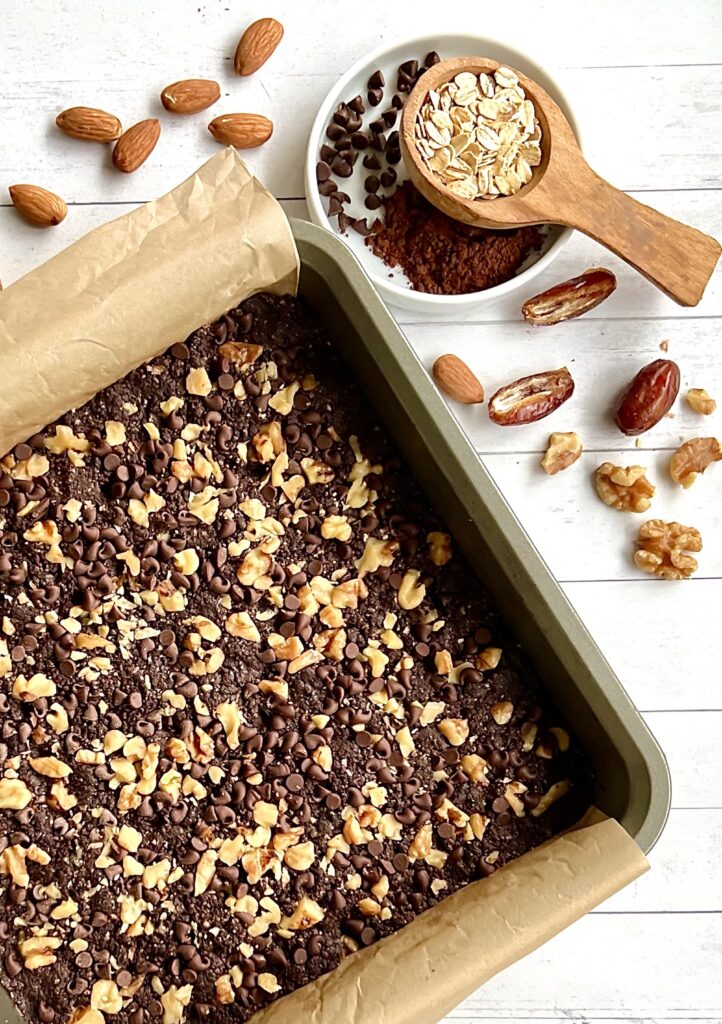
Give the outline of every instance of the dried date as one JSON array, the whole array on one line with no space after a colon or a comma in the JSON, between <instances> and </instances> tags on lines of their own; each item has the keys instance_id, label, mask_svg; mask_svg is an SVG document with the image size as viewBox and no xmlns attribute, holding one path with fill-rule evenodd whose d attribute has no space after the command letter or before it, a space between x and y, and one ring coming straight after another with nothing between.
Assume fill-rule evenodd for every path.
<instances>
[{"instance_id":1,"label":"dried date","mask_svg":"<svg viewBox=\"0 0 722 1024\"><path fill-rule=\"evenodd\" d=\"M574 382L567 368L530 375L522 378L500 388L491 398L488 405L489 415L493 422L503 426L520 425L537 421L549 415L567 401L574 391Z\"/></svg>"},{"instance_id":2,"label":"dried date","mask_svg":"<svg viewBox=\"0 0 722 1024\"><path fill-rule=\"evenodd\" d=\"M585 314L606 299L616 288L616 279L613 273L604 268L593 268L572 279L561 283L527 300L521 308L524 319L531 324L540 326L553 325Z\"/></svg>"},{"instance_id":3,"label":"dried date","mask_svg":"<svg viewBox=\"0 0 722 1024\"><path fill-rule=\"evenodd\" d=\"M616 413L616 422L622 432L628 435L637 435L645 432L657 424L670 410L678 394L680 383L680 370L675 362L665 359L658 359L642 368L633 379L621 397Z\"/></svg>"}]
</instances>

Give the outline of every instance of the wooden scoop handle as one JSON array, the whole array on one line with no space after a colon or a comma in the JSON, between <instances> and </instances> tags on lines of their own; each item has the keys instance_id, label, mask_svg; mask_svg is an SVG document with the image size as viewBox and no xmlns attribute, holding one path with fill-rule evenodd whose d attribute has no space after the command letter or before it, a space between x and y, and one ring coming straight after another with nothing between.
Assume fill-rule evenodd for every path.
<instances>
[{"instance_id":1,"label":"wooden scoop handle","mask_svg":"<svg viewBox=\"0 0 722 1024\"><path fill-rule=\"evenodd\" d=\"M569 189L570 201L564 210L558 212L562 223L580 230L617 254L678 303L684 306L694 306L700 301L722 250L720 245L715 239L660 213L613 187L585 165L585 173L576 175Z\"/></svg>"}]
</instances>

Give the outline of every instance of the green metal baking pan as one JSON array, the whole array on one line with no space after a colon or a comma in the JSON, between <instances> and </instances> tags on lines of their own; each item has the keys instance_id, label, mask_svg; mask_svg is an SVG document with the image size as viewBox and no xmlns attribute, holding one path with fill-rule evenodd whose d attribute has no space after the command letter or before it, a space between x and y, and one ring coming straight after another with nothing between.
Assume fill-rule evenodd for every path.
<instances>
[{"instance_id":1,"label":"green metal baking pan","mask_svg":"<svg viewBox=\"0 0 722 1024\"><path fill-rule=\"evenodd\" d=\"M596 776L595 804L619 821L646 854L655 843L666 823L671 797L670 775L663 753L629 697L480 460L468 438L445 405L427 373L354 256L339 238L309 222L291 221L301 260L300 293L320 318L409 465L410 470L436 508L475 572L496 597L500 610L531 657L540 676L590 756Z\"/></svg>"}]
</instances>

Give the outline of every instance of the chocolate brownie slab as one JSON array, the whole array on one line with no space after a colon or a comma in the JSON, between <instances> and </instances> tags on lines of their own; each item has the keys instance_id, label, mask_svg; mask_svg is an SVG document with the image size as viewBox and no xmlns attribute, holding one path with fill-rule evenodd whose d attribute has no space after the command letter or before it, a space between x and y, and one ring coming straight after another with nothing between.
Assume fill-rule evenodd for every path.
<instances>
[{"instance_id":1,"label":"chocolate brownie slab","mask_svg":"<svg viewBox=\"0 0 722 1024\"><path fill-rule=\"evenodd\" d=\"M590 769L483 587L475 581L438 517L417 488L313 313L296 298L257 295L14 449L0 464L0 977L28 1021L134 1024L244 1021L263 1005L331 970L343 957L388 935L468 882L489 874L573 822L590 800Z\"/></svg>"}]
</instances>

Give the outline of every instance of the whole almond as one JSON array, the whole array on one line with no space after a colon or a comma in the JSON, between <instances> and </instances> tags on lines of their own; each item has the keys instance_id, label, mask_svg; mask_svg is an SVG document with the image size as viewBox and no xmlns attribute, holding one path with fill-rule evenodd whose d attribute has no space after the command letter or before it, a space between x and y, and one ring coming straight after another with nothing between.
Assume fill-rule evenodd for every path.
<instances>
[{"instance_id":1,"label":"whole almond","mask_svg":"<svg viewBox=\"0 0 722 1024\"><path fill-rule=\"evenodd\" d=\"M199 79L188 79L179 81L165 87L161 94L161 102L166 110L174 114L188 115L197 113L209 107L219 99L221 93L219 84L213 80Z\"/></svg>"},{"instance_id":2,"label":"whole almond","mask_svg":"<svg viewBox=\"0 0 722 1024\"><path fill-rule=\"evenodd\" d=\"M463 404L478 404L484 402L484 393L482 385L467 365L458 357L452 354L439 356L432 367L432 376L441 390L452 399Z\"/></svg>"},{"instance_id":3,"label":"whole almond","mask_svg":"<svg viewBox=\"0 0 722 1024\"><path fill-rule=\"evenodd\" d=\"M275 50L283 37L284 29L280 22L272 18L262 18L251 24L244 32L238 44L234 58L234 67L235 73L241 76L247 76L252 74L260 68L269 58Z\"/></svg>"},{"instance_id":4,"label":"whole almond","mask_svg":"<svg viewBox=\"0 0 722 1024\"><path fill-rule=\"evenodd\" d=\"M242 113L231 114L221 115L210 122L208 129L214 138L221 143L241 149L253 148L262 145L271 137L273 130L273 123L263 115Z\"/></svg>"},{"instance_id":5,"label":"whole almond","mask_svg":"<svg viewBox=\"0 0 722 1024\"><path fill-rule=\"evenodd\" d=\"M119 139L114 148L112 156L113 162L117 169L125 173L132 173L141 166L149 156L157 144L160 133L160 125L158 119L146 119L136 124L124 132Z\"/></svg>"},{"instance_id":6,"label":"whole almond","mask_svg":"<svg viewBox=\"0 0 722 1024\"><path fill-rule=\"evenodd\" d=\"M122 128L120 120L112 114L96 108L78 106L67 109L56 116L56 126L66 134L74 138L89 141L106 142L115 140L122 134Z\"/></svg>"},{"instance_id":7,"label":"whole almond","mask_svg":"<svg viewBox=\"0 0 722 1024\"><path fill-rule=\"evenodd\" d=\"M67 205L59 196L41 187L27 184L17 184L9 187L9 192L13 205L26 219L37 226L46 227L57 225L63 221L67 214Z\"/></svg>"}]
</instances>

